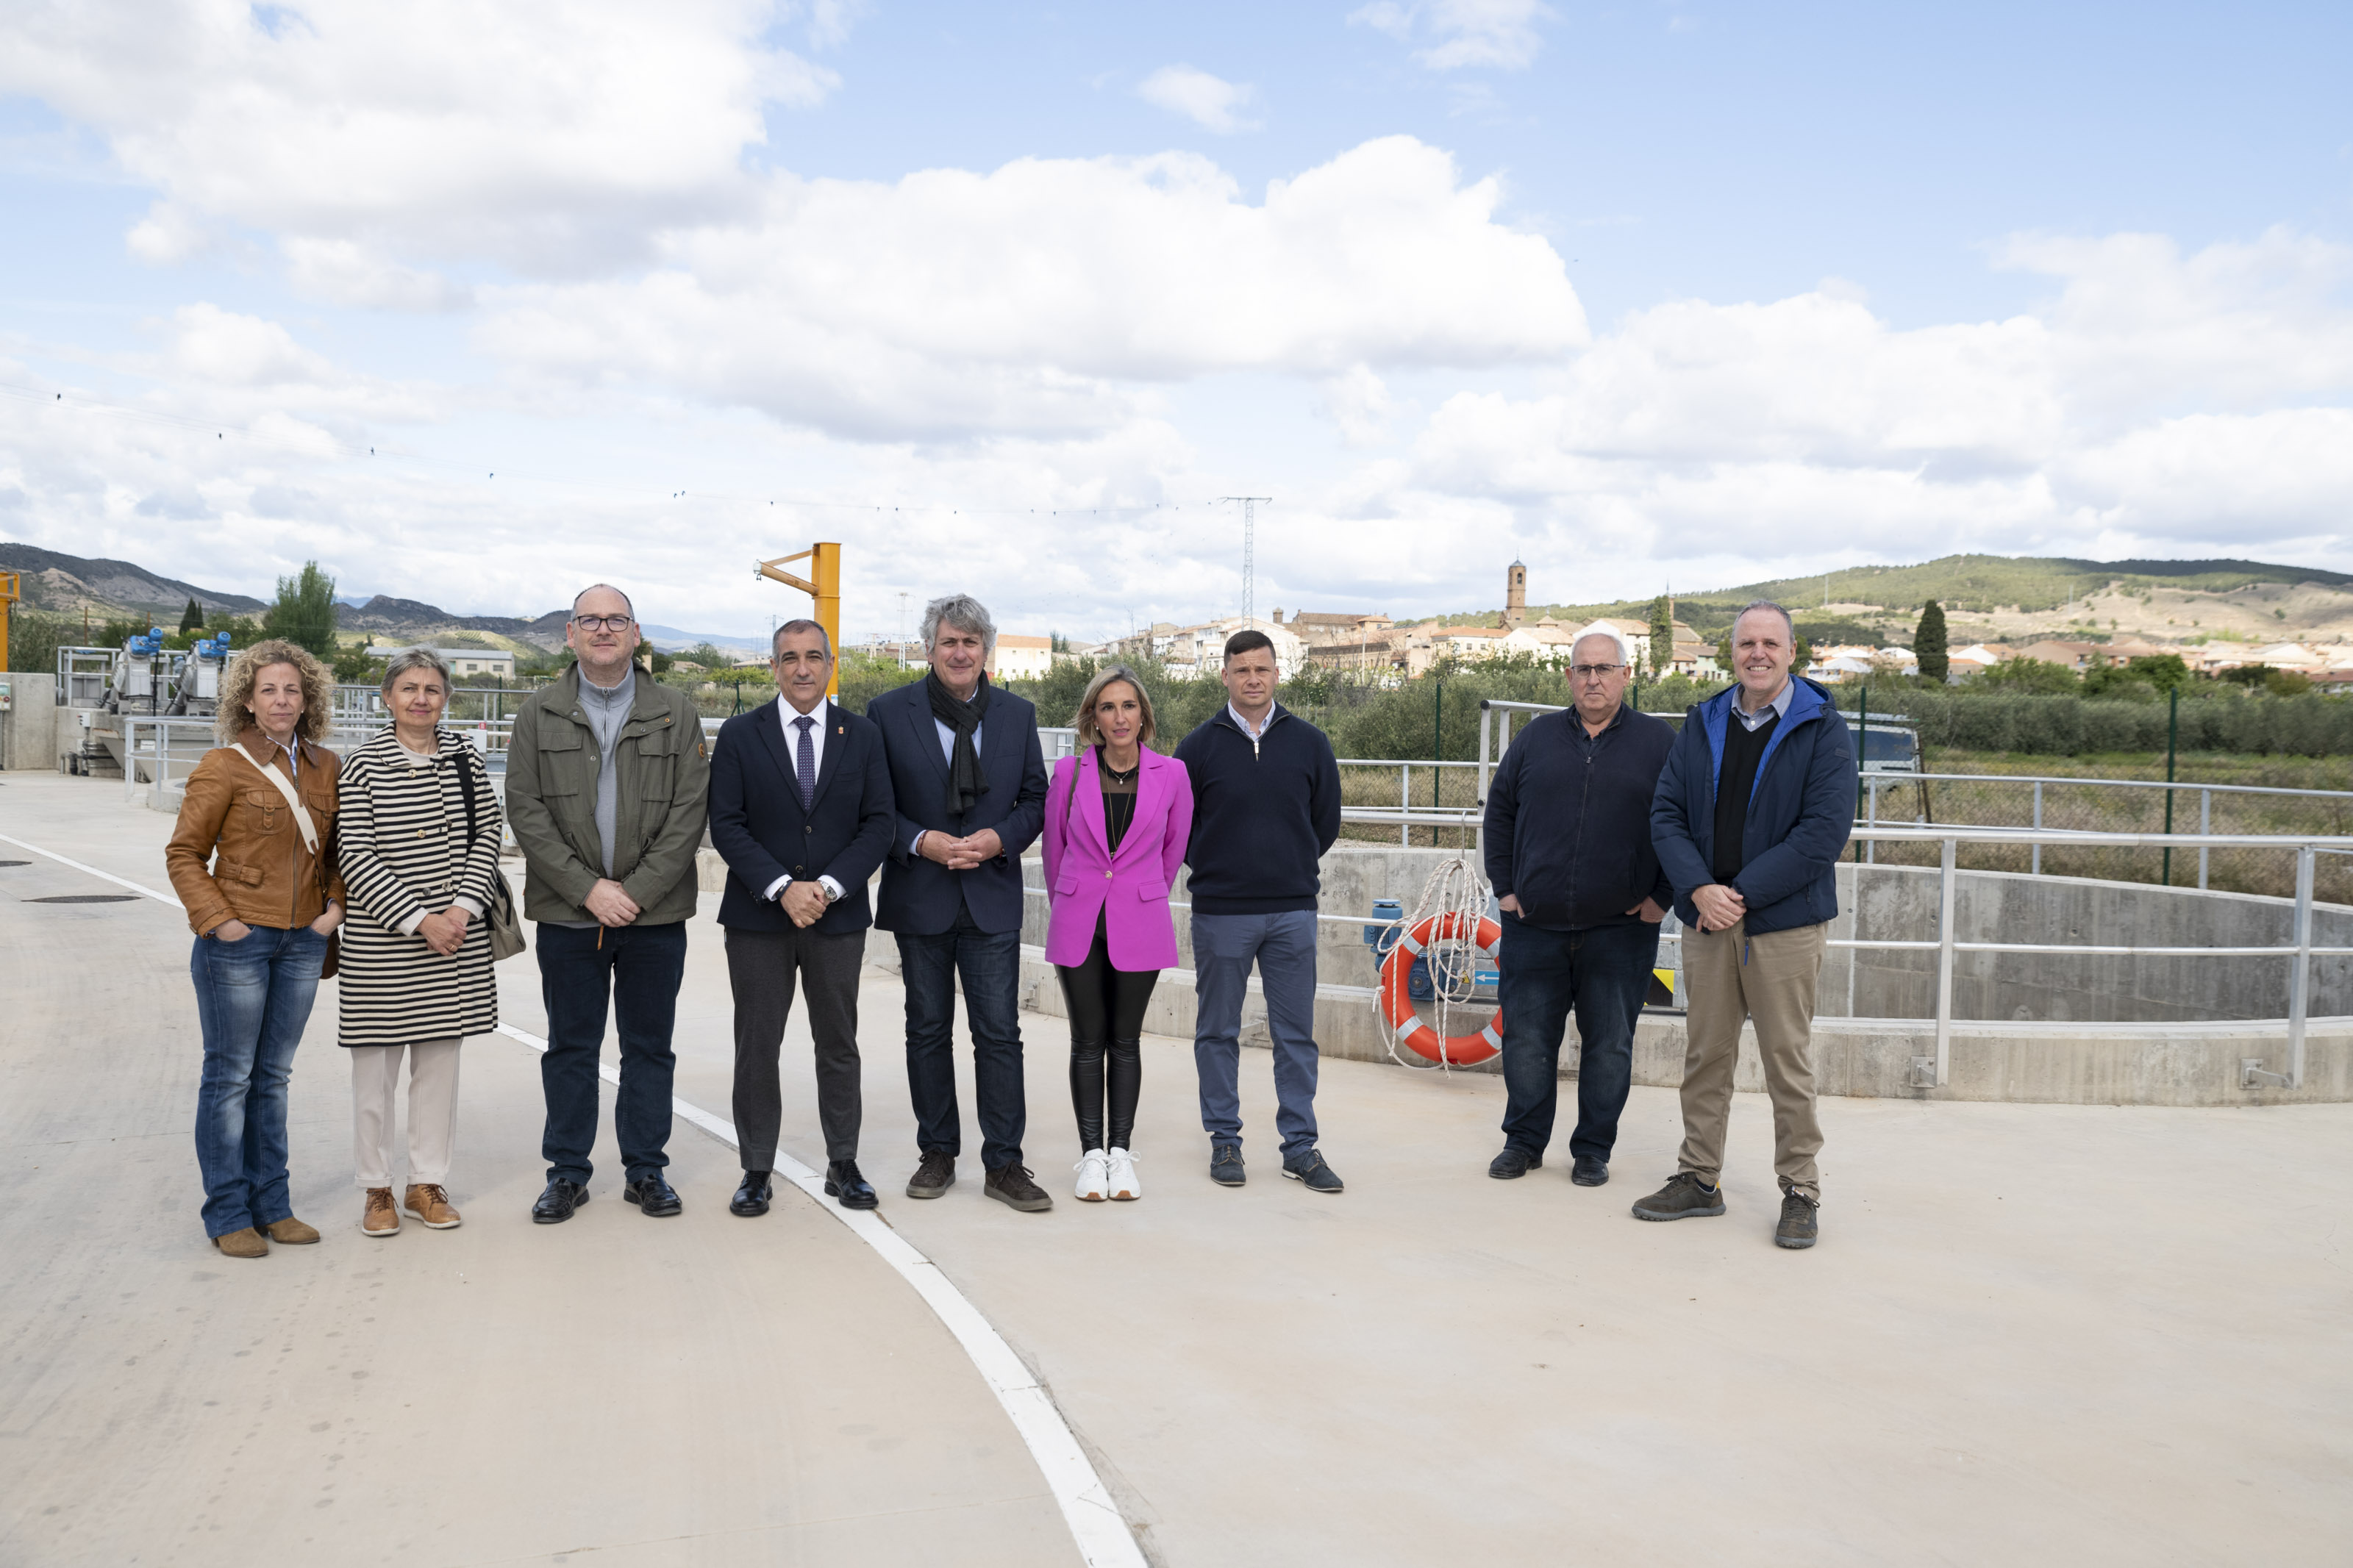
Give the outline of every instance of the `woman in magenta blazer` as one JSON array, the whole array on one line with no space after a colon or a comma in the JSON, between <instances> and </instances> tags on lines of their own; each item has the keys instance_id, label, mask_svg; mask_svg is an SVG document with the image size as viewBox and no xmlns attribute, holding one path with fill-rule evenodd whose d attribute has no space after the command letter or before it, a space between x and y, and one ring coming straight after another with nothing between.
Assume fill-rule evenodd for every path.
<instances>
[{"instance_id":1,"label":"woman in magenta blazer","mask_svg":"<svg viewBox=\"0 0 2353 1568\"><path fill-rule=\"evenodd\" d=\"M1143 1016L1159 972L1178 961L1169 896L1187 849L1194 805L1186 767L1145 746L1155 732L1151 704L1139 679L1125 666L1113 666L1091 681L1074 720L1082 750L1056 764L1046 804L1042 854L1050 912L1046 955L1057 967L1071 1032L1071 1086L1082 1146L1075 1195L1085 1202L1140 1197L1131 1145L1141 1075L1140 1043Z\"/></svg>"}]
</instances>

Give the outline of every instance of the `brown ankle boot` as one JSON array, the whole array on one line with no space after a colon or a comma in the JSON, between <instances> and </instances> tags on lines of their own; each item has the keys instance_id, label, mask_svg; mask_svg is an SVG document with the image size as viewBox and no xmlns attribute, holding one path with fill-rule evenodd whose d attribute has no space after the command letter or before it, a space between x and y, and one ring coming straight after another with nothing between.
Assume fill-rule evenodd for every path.
<instances>
[{"instance_id":1,"label":"brown ankle boot","mask_svg":"<svg viewBox=\"0 0 2353 1568\"><path fill-rule=\"evenodd\" d=\"M258 1258L266 1257L269 1251L268 1243L259 1232L250 1226L213 1237L213 1243L220 1252L228 1257L243 1258Z\"/></svg>"},{"instance_id":2,"label":"brown ankle boot","mask_svg":"<svg viewBox=\"0 0 2353 1568\"><path fill-rule=\"evenodd\" d=\"M399 1217L394 1205L390 1187L366 1188L363 1223L363 1234L375 1237L389 1237L396 1233L400 1226Z\"/></svg>"},{"instance_id":3,"label":"brown ankle boot","mask_svg":"<svg viewBox=\"0 0 2353 1568\"><path fill-rule=\"evenodd\" d=\"M448 1201L445 1189L438 1184L412 1184L406 1190L402 1206L429 1228L455 1228L462 1223L460 1215Z\"/></svg>"},{"instance_id":4,"label":"brown ankle boot","mask_svg":"<svg viewBox=\"0 0 2353 1568\"><path fill-rule=\"evenodd\" d=\"M278 1243L287 1245L304 1245L318 1243L322 1237L317 1229L298 1218L290 1215L271 1223L265 1228L269 1238Z\"/></svg>"}]
</instances>

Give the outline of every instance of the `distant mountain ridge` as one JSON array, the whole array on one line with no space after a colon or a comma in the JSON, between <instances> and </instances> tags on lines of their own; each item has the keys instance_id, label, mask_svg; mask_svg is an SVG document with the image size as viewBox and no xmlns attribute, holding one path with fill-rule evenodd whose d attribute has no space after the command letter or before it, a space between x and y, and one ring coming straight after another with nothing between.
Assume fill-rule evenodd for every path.
<instances>
[{"instance_id":1,"label":"distant mountain ridge","mask_svg":"<svg viewBox=\"0 0 2353 1568\"><path fill-rule=\"evenodd\" d=\"M61 614L79 613L86 605L95 616L106 618L150 616L160 622L167 613L174 626L190 597L206 610L252 616L267 608L268 602L246 595L207 589L150 571L132 563L108 558L80 558L22 543L0 542L0 569L22 573L25 601L35 607Z\"/></svg>"},{"instance_id":2,"label":"distant mountain ridge","mask_svg":"<svg viewBox=\"0 0 2353 1568\"><path fill-rule=\"evenodd\" d=\"M26 544L0 542L0 569L23 573L25 600L31 607L61 615L79 615L86 606L93 619L142 619L174 627L190 597L207 612L256 616L269 607L267 600L203 587L150 571L132 563L105 558L81 558ZM556 608L534 617L457 615L426 603L378 593L362 602L338 596L337 621L340 630L364 633L382 641L430 642L462 636L504 647L519 654L561 653L568 608ZM647 639L669 652L705 641L733 651L758 648L762 637L692 632L650 624L643 628Z\"/></svg>"}]
</instances>

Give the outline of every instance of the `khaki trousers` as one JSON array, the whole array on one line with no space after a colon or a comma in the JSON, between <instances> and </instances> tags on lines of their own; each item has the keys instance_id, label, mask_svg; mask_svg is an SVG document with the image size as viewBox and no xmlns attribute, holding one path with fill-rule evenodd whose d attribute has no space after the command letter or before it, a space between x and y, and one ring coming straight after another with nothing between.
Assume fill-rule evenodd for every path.
<instances>
[{"instance_id":1,"label":"khaki trousers","mask_svg":"<svg viewBox=\"0 0 2353 1568\"><path fill-rule=\"evenodd\" d=\"M1775 1168L1781 1186L1820 1201L1817 1158L1822 1141L1816 1108L1810 1038L1819 975L1826 950L1827 924L1818 924L1750 937L1743 921L1721 932L1705 932L1685 926L1682 954L1689 992L1686 1058L1681 1099L1685 1134L1679 1156L1680 1167L1715 1184L1720 1176L1742 1025L1753 1021L1775 1120Z\"/></svg>"},{"instance_id":2,"label":"khaki trousers","mask_svg":"<svg viewBox=\"0 0 2353 1568\"><path fill-rule=\"evenodd\" d=\"M408 1139L408 1182L446 1185L452 1157L457 1114L460 1038L451 1037L407 1046L349 1047L353 1075L355 1184L361 1189L390 1187L396 1106L403 1053L409 1056Z\"/></svg>"}]
</instances>

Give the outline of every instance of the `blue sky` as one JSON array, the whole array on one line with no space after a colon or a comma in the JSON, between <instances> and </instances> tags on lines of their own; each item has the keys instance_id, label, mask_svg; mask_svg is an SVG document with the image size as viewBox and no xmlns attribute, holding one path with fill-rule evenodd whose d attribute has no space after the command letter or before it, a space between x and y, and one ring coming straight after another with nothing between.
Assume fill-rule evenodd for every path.
<instances>
[{"instance_id":1,"label":"blue sky","mask_svg":"<svg viewBox=\"0 0 2353 1568\"><path fill-rule=\"evenodd\" d=\"M1639 594L1963 549L2098 555L2257 555L2353 569L2353 119L2340 79L2353 34L2346 7L1546 6L1513 0L1357 5L1008 8L691 0L660 16L590 2L573 11L199 3L90 11L33 0L0 21L0 535L142 563L248 593L314 554L346 584L477 612L537 613L593 575L642 583L649 619L724 629L764 626L780 591L750 581L749 560L839 535L849 548L848 629L890 630L901 593L979 592L1008 628L1092 634L1232 612L1240 589L1231 492L1276 495L1261 523L1259 604L1409 613L1483 605L1515 552L1542 600Z\"/></svg>"}]
</instances>

